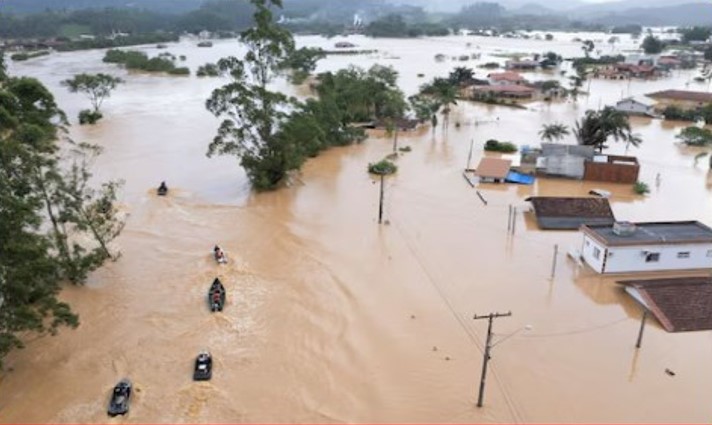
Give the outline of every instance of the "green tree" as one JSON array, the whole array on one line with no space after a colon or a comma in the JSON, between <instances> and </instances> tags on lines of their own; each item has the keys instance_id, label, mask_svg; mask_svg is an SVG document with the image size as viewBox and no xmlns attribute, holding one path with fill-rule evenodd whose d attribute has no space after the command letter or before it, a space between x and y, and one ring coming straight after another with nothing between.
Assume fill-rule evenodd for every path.
<instances>
[{"instance_id":1,"label":"green tree","mask_svg":"<svg viewBox=\"0 0 712 425\"><path fill-rule=\"evenodd\" d=\"M662 52L664 46L661 40L651 35L645 37L641 46L646 54L657 54Z\"/></svg>"},{"instance_id":2,"label":"green tree","mask_svg":"<svg viewBox=\"0 0 712 425\"><path fill-rule=\"evenodd\" d=\"M444 116L443 126L447 127L449 120L449 115L451 111L451 105L457 105L457 98L458 94L457 89L449 80L442 78L434 78L432 82L423 86L421 89L421 94L430 96L438 103L438 111L442 110L443 118Z\"/></svg>"},{"instance_id":3,"label":"green tree","mask_svg":"<svg viewBox=\"0 0 712 425\"><path fill-rule=\"evenodd\" d=\"M574 129L574 134L579 144L587 146L593 146L600 152L607 148L606 143L611 137L616 141L623 141L630 145L637 147L642 141L638 136L632 134L630 125L627 116L612 107L606 107L599 111L595 111L589 110L580 121L576 122Z\"/></svg>"},{"instance_id":4,"label":"green tree","mask_svg":"<svg viewBox=\"0 0 712 425\"><path fill-rule=\"evenodd\" d=\"M84 119L82 119L82 114L80 114L80 122L84 121L93 124L101 118L100 108L105 99L109 97L118 84L125 82L121 78L101 73L97 74L89 74L83 73L74 76L73 78L62 81L62 85L66 86L73 93L84 93L89 99L92 106L92 110L89 114L83 113Z\"/></svg>"},{"instance_id":5,"label":"green tree","mask_svg":"<svg viewBox=\"0 0 712 425\"><path fill-rule=\"evenodd\" d=\"M541 138L550 142L554 141L558 141L562 139L566 136L570 134L569 129L566 125L559 123L552 123L554 124L544 125L539 133Z\"/></svg>"},{"instance_id":6,"label":"green tree","mask_svg":"<svg viewBox=\"0 0 712 425\"><path fill-rule=\"evenodd\" d=\"M312 48L304 47L295 50L280 64L280 68L287 69L292 71L292 82L295 84L300 84L316 69L318 61L327 56L321 48Z\"/></svg>"},{"instance_id":7,"label":"green tree","mask_svg":"<svg viewBox=\"0 0 712 425\"><path fill-rule=\"evenodd\" d=\"M457 67L449 74L449 80L453 85L461 86L473 80L474 76L474 72L471 68L465 67Z\"/></svg>"},{"instance_id":8,"label":"green tree","mask_svg":"<svg viewBox=\"0 0 712 425\"><path fill-rule=\"evenodd\" d=\"M676 137L678 139L683 143L690 146L694 146L701 147L708 146L712 145L712 131L704 128L694 127L696 126L691 126L682 130Z\"/></svg>"},{"instance_id":9,"label":"green tree","mask_svg":"<svg viewBox=\"0 0 712 425\"><path fill-rule=\"evenodd\" d=\"M218 63L219 68L231 77L232 81L223 87L216 89L206 103L207 109L217 117L227 117L220 126L217 135L209 146L208 156L229 154L237 156L255 188L259 190L274 189L289 171L296 169L301 165L301 159L296 155L297 147L287 143L290 139L278 136L278 130L287 119L287 99L285 95L268 90L268 84L278 74L280 64L294 51L294 41L291 33L274 22L272 7L282 7L281 0L251 0L256 9L254 16L254 26L242 32L239 38L248 50L243 59L232 57L221 59Z\"/></svg>"},{"instance_id":10,"label":"green tree","mask_svg":"<svg viewBox=\"0 0 712 425\"><path fill-rule=\"evenodd\" d=\"M694 27L682 29L683 41L685 43L689 43L693 41L707 41L712 33L712 28L708 27L694 26Z\"/></svg>"},{"instance_id":11,"label":"green tree","mask_svg":"<svg viewBox=\"0 0 712 425\"><path fill-rule=\"evenodd\" d=\"M581 89L583 85L587 78L587 72L583 64L575 67L576 74L569 77L571 87L570 92L575 102L577 102L579 94L581 93Z\"/></svg>"},{"instance_id":12,"label":"green tree","mask_svg":"<svg viewBox=\"0 0 712 425\"><path fill-rule=\"evenodd\" d=\"M588 39L583 41L582 40L582 44L581 49L583 50L586 57L587 58L589 57L591 53L595 50L595 45L593 41Z\"/></svg>"},{"instance_id":13,"label":"green tree","mask_svg":"<svg viewBox=\"0 0 712 425\"><path fill-rule=\"evenodd\" d=\"M61 326L78 326L78 318L66 303L60 302L57 298L62 282L68 280L78 284L83 283L88 273L101 265L108 256L96 254L95 244L109 243L110 236L102 231L111 228L115 237L122 226L112 213L115 192L99 196L87 184L91 176L87 163L80 165L66 161L72 145L63 138L66 119L50 92L37 80L30 78L13 78L3 74L0 78L0 148L0 359L13 348L22 348L22 341L19 336L27 332L55 334ZM73 211L92 211L93 217L75 217ZM79 150L76 158L86 158ZM73 207L67 204L69 198L73 198ZM115 190L115 184L107 183ZM96 229L100 235L93 234Z\"/></svg>"}]
</instances>

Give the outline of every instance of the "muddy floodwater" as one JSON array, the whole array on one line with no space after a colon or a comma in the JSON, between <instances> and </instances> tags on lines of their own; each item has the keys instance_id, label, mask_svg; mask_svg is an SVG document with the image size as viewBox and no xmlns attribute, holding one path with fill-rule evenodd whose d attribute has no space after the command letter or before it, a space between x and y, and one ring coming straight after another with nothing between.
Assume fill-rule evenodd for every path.
<instances>
[{"instance_id":1,"label":"muddy floodwater","mask_svg":"<svg viewBox=\"0 0 712 425\"><path fill-rule=\"evenodd\" d=\"M679 147L674 137L685 124L635 118L632 125L645 143L628 151L641 161L641 177L653 190L647 197L634 195L630 186L539 178L534 186L480 185L487 207L461 176L474 139L474 163L483 157L482 144L491 138L538 146L540 126L556 121L571 125L585 110L611 104L622 97L667 89L708 89L693 80L696 71L675 71L670 77L649 82L592 80L590 94L577 103L530 103L525 110L460 102L447 127L400 135L400 145L413 148L398 159L399 173L385 181L385 225L377 225L379 186L365 168L391 152L391 139L377 133L360 145L332 149L307 163L295 184L273 193L253 194L235 159L204 157L219 122L204 109L204 100L226 80L171 77L129 73L101 61L103 50L56 54L9 66L13 74L37 77L47 85L72 119L89 104L82 96L68 93L58 82L79 72L110 72L127 80L103 106L105 119L93 127L72 126L71 137L103 146L104 154L95 164L97 180L124 178L121 206L131 215L117 244L124 256L93 274L85 288L66 287L61 296L80 314L81 326L54 337L28 339L27 348L10 354L0 385L0 423L449 422L709 422L712 418L712 332L668 333L653 319L648 322L641 351L634 348L642 312L611 278L602 278L566 258L565 252L581 243L578 232L541 232L527 213L518 215L514 237L506 234L509 205L525 210L530 195L584 195L594 188L609 189L616 218L635 221L698 220L712 226L712 179L705 160L695 165L696 150ZM511 52L531 53L555 50L567 57L582 53L572 37L595 38L603 53L635 48L629 39L611 47L605 34L556 34L553 42L461 37L413 40L348 39L364 49L378 48L378 53L360 56L331 56L320 63L320 71L380 63L397 68L403 90L412 95L420 84L459 65L475 66ZM487 321L473 321L473 315L512 311L513 316L495 321L495 341L483 408L475 407ZM212 49L196 48L196 40L182 40L166 50L186 57L190 68L241 51L235 40L217 41ZM127 417L107 418L106 408L112 386L126 376L134 382L136 391ZM210 383L192 382L193 359L201 349L210 349L216 362ZM229 292L224 313L210 314L204 298L213 278L220 277ZM231 261L227 266L216 266L209 253L216 242L223 246ZM300 37L298 44L331 48L339 39ZM437 52L453 56L480 53L480 60L435 62ZM164 179L173 190L167 198L154 197L154 188ZM563 78L556 72L526 74L531 80ZM555 279L551 279L553 249L561 246ZM274 85L289 94L304 94L280 81ZM625 146L613 142L609 153L625 153ZM140 47L152 55L161 52L153 47Z\"/></svg>"}]
</instances>

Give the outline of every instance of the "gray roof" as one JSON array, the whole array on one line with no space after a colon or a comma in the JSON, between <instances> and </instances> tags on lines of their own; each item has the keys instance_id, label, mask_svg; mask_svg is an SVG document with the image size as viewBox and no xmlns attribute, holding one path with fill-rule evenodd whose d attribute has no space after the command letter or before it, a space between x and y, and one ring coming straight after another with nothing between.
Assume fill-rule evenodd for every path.
<instances>
[{"instance_id":1,"label":"gray roof","mask_svg":"<svg viewBox=\"0 0 712 425\"><path fill-rule=\"evenodd\" d=\"M526 200L532 203L539 227L546 230L578 230L583 224L594 225L607 225L612 226L615 221L613 213L608 200L603 198L543 197L531 197Z\"/></svg>"},{"instance_id":2,"label":"gray roof","mask_svg":"<svg viewBox=\"0 0 712 425\"><path fill-rule=\"evenodd\" d=\"M625 246L636 245L698 243L712 243L712 229L699 222L691 221L685 222L641 223L635 223L636 229L632 235L626 236L621 236L614 234L612 225L596 225L584 226L583 231L588 234L609 246Z\"/></svg>"}]
</instances>

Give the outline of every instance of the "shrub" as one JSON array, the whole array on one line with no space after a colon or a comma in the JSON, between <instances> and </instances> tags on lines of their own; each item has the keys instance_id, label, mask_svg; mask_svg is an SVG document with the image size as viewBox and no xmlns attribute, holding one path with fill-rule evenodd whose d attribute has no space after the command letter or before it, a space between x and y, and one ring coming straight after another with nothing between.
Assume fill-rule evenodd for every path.
<instances>
[{"instance_id":1,"label":"shrub","mask_svg":"<svg viewBox=\"0 0 712 425\"><path fill-rule=\"evenodd\" d=\"M396 173L398 167L392 162L385 159L375 164L373 163L369 164L368 169L369 173L380 175L390 175Z\"/></svg>"},{"instance_id":2,"label":"shrub","mask_svg":"<svg viewBox=\"0 0 712 425\"><path fill-rule=\"evenodd\" d=\"M186 75L190 75L190 69L186 67L180 67L167 71L171 75L179 75L183 76Z\"/></svg>"},{"instance_id":3,"label":"shrub","mask_svg":"<svg viewBox=\"0 0 712 425\"><path fill-rule=\"evenodd\" d=\"M220 75L220 71L216 64L212 63L207 63L207 64L200 66L195 74L199 77L216 77Z\"/></svg>"},{"instance_id":4,"label":"shrub","mask_svg":"<svg viewBox=\"0 0 712 425\"><path fill-rule=\"evenodd\" d=\"M42 56L48 55L51 53L48 51L37 51L35 52L26 52L16 53L11 56L12 61L23 61Z\"/></svg>"},{"instance_id":5,"label":"shrub","mask_svg":"<svg viewBox=\"0 0 712 425\"><path fill-rule=\"evenodd\" d=\"M649 187L645 182L641 182L639 181L634 184L633 190L636 194L640 195L644 195L649 193L650 191Z\"/></svg>"},{"instance_id":6,"label":"shrub","mask_svg":"<svg viewBox=\"0 0 712 425\"><path fill-rule=\"evenodd\" d=\"M514 153L518 151L518 147L510 142L500 142L496 140L492 139L486 142L485 147L485 151L493 152L510 153Z\"/></svg>"},{"instance_id":7,"label":"shrub","mask_svg":"<svg viewBox=\"0 0 712 425\"><path fill-rule=\"evenodd\" d=\"M88 124L92 125L99 121L104 116L99 112L86 109L79 112L78 118L80 125L84 125Z\"/></svg>"},{"instance_id":8,"label":"shrub","mask_svg":"<svg viewBox=\"0 0 712 425\"><path fill-rule=\"evenodd\" d=\"M405 147L400 147L399 150L401 152L411 152L412 150L413 149L409 146L403 146Z\"/></svg>"}]
</instances>

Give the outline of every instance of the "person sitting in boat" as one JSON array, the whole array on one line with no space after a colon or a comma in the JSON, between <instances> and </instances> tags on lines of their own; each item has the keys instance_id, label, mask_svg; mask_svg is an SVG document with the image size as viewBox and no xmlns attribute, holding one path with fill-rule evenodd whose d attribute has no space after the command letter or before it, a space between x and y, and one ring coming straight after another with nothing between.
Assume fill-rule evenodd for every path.
<instances>
[{"instance_id":1,"label":"person sitting in boat","mask_svg":"<svg viewBox=\"0 0 712 425\"><path fill-rule=\"evenodd\" d=\"M220 247L216 245L214 248L214 255L216 260L218 261L222 261L225 259L225 255L223 251Z\"/></svg>"}]
</instances>

